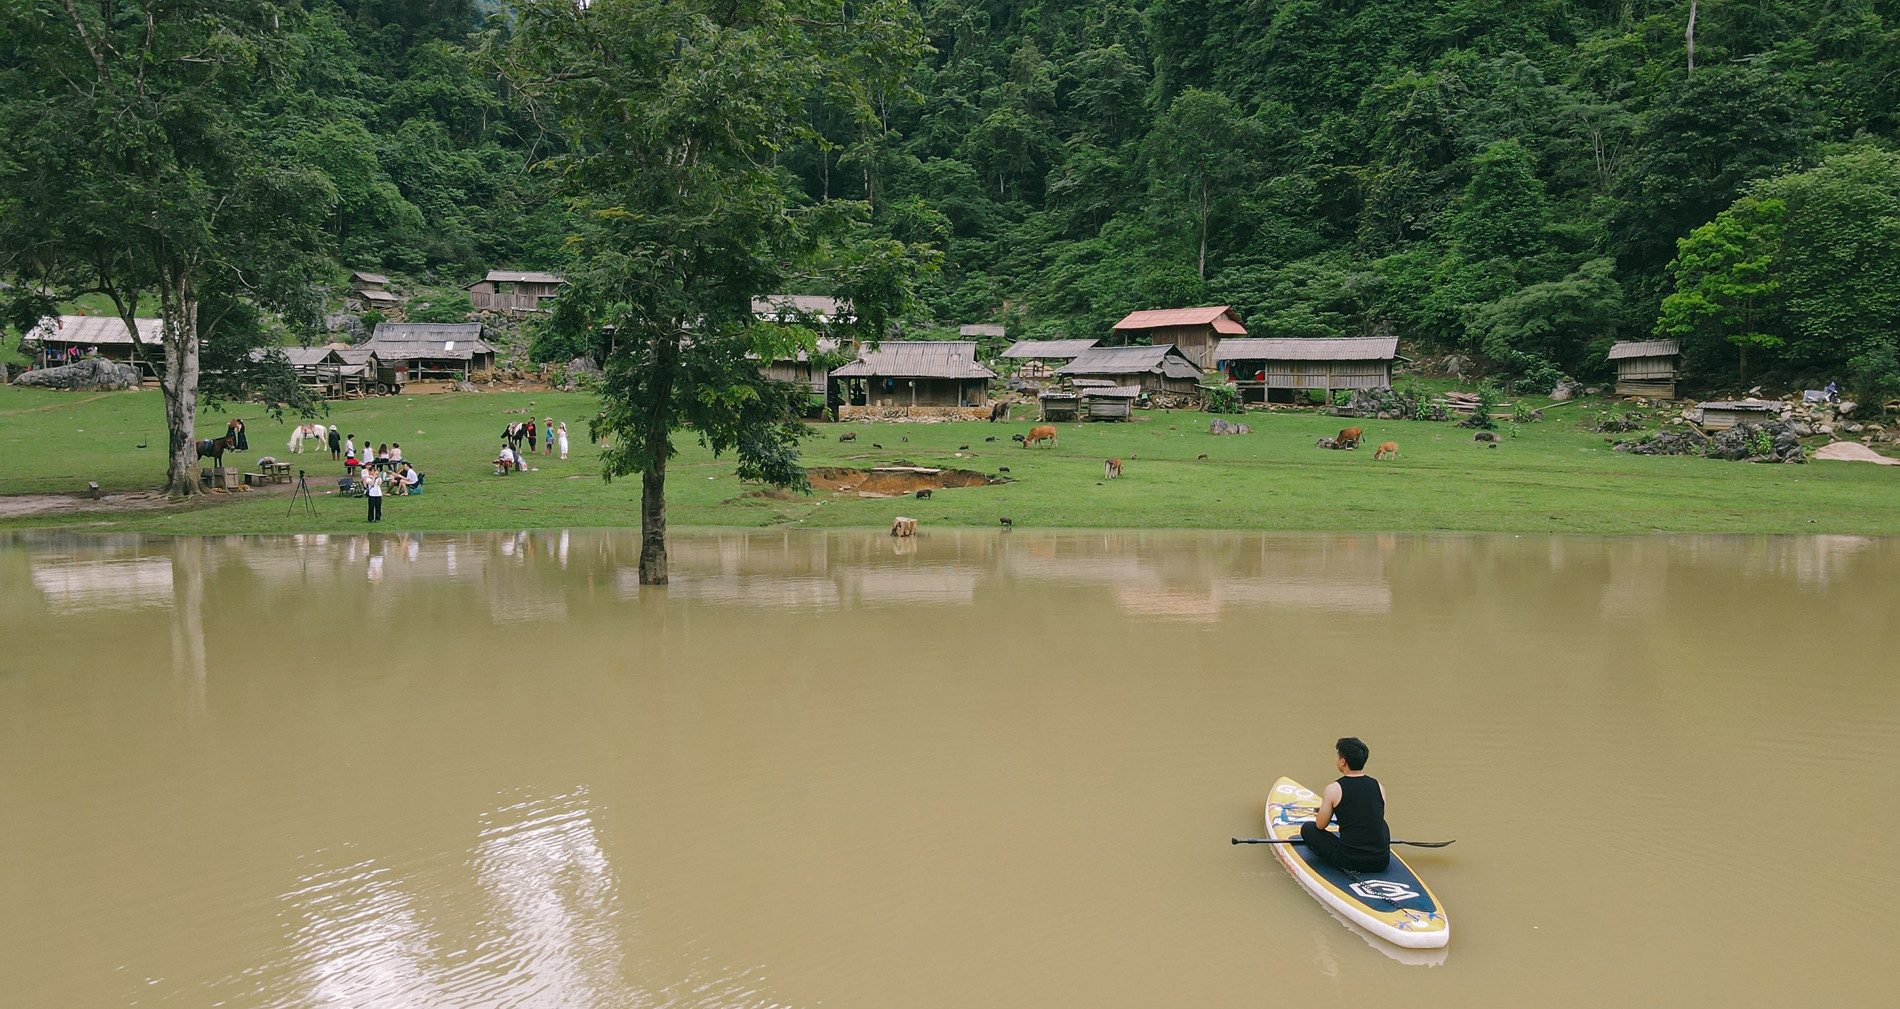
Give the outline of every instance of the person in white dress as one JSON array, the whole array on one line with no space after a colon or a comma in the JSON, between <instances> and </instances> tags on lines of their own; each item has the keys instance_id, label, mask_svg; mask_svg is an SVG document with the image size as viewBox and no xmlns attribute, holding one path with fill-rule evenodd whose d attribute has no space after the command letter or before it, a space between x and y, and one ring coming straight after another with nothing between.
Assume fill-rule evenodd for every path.
<instances>
[{"instance_id":1,"label":"person in white dress","mask_svg":"<svg viewBox=\"0 0 1900 1009\"><path fill-rule=\"evenodd\" d=\"M559 442L559 448L560 458L563 460L567 459L569 447L568 440L568 433L564 422L558 425L557 430L557 435Z\"/></svg>"}]
</instances>

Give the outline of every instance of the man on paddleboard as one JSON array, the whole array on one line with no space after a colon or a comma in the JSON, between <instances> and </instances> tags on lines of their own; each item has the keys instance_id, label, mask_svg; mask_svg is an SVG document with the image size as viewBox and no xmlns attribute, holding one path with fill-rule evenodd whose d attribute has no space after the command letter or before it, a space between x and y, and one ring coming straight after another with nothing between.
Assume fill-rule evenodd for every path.
<instances>
[{"instance_id":1,"label":"man on paddleboard","mask_svg":"<svg viewBox=\"0 0 1900 1009\"><path fill-rule=\"evenodd\" d=\"M1385 794L1381 783L1362 772L1370 753L1368 747L1356 737L1345 737L1336 741L1337 765L1343 776L1325 786L1315 820L1300 825L1301 840L1321 859L1342 869L1365 872L1384 871L1389 865L1390 833L1384 817ZM1335 834L1325 829L1335 819L1340 830Z\"/></svg>"}]
</instances>

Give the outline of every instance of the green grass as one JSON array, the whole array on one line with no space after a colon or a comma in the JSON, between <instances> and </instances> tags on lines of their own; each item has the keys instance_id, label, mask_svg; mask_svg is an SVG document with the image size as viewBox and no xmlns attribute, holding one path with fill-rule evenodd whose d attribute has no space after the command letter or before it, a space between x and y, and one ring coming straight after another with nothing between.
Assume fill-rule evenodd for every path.
<instances>
[{"instance_id":1,"label":"green grass","mask_svg":"<svg viewBox=\"0 0 1900 1009\"><path fill-rule=\"evenodd\" d=\"M1704 532L1900 534L1895 469L1861 464L1756 465L1620 454L1576 423L1593 405L1560 406L1493 450L1451 424L1342 420L1307 412L1249 413L1250 436L1208 436L1206 414L1156 412L1125 424L1061 425L1059 449L1022 449L1008 439L1028 424L823 424L804 448L810 465L867 466L902 462L1010 473L1007 485L937 491L932 499L867 499L823 493L783 500L735 479L731 457L715 460L685 432L669 478L669 521L680 526L883 526L900 513L925 524L992 526L1007 515L1019 526L1240 528L1302 530L1448 530L1581 533ZM392 397L338 404L326 422L379 441L398 441L429 478L425 496L387 502L385 530L436 530L637 525L638 480L604 482L584 430L594 402L584 394L522 393ZM155 487L162 480L164 431L157 392L82 394L0 388L0 494L75 491L94 479L107 491ZM342 468L320 453L302 458L317 494L317 518L289 516L282 497L216 495L207 503L149 511L3 519L3 526L81 525L93 529L206 534L360 529L364 503L325 495ZM502 427L532 402L534 415L567 421L573 452L566 464L537 455L537 472L495 478L488 467ZM246 412L253 449L239 463L284 451L289 429ZM1312 442L1349 422L1367 428L1367 447L1351 452L1319 451ZM1390 439L1402 446L1397 462L1373 462L1372 446ZM1104 480L1102 459L1123 458L1124 478ZM221 430L226 416L207 413L206 423Z\"/></svg>"}]
</instances>

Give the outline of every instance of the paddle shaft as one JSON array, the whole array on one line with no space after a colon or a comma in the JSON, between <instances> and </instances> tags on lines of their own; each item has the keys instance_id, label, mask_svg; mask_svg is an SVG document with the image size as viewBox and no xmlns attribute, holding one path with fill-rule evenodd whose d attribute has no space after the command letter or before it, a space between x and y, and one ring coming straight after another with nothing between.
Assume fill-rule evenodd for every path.
<instances>
[{"instance_id":1,"label":"paddle shaft","mask_svg":"<svg viewBox=\"0 0 1900 1009\"><path fill-rule=\"evenodd\" d=\"M1304 840L1300 838L1232 838L1231 843L1236 845L1243 844L1304 844ZM1429 848L1440 848L1455 843L1455 839L1451 840L1424 842L1393 839L1389 843L1395 845L1405 845Z\"/></svg>"}]
</instances>

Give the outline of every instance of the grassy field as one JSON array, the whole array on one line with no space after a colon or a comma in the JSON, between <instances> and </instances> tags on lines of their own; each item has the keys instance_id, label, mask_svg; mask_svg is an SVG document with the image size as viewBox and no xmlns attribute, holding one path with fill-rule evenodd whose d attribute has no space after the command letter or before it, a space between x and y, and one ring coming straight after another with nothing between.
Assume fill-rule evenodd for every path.
<instances>
[{"instance_id":1,"label":"grassy field","mask_svg":"<svg viewBox=\"0 0 1900 1009\"><path fill-rule=\"evenodd\" d=\"M1209 436L1206 414L1155 412L1125 424L1061 425L1060 448L1024 450L1008 439L1028 424L819 424L806 446L807 464L863 467L901 463L1007 473L1009 484L939 491L929 500L767 494L735 479L731 458L715 460L684 432L669 483L670 522L683 526L882 526L901 513L931 524L992 526L1007 515L1019 526L1638 533L1643 531L1900 534L1900 470L1863 464L1757 465L1619 454L1576 422L1596 406L1572 403L1489 449L1449 424L1364 420L1368 447L1348 453L1315 449L1314 440L1343 426L1339 419L1306 412L1251 413L1249 436ZM386 503L385 531L637 525L638 480L604 483L585 433L592 398L574 393L392 396L339 404L325 421L377 442L397 441L428 476L425 496ZM96 480L108 492L155 487L162 480L164 431L157 392L77 394L0 387L0 495L73 492ZM318 514L289 514L284 497L251 493L212 496L202 504L107 513L41 513L0 518L0 527L67 525L99 530L218 534L361 529L364 503L332 494L342 467L325 454L304 454ZM535 472L495 478L489 465L504 425L527 410L568 423L573 453L567 462L537 455ZM289 427L250 415L251 450L238 461L247 468L262 454L284 456ZM1371 446L1390 439L1402 446L1396 462L1374 462ZM1104 480L1101 460L1114 455L1126 461L1123 479ZM221 430L226 416L207 413L205 422Z\"/></svg>"}]
</instances>

